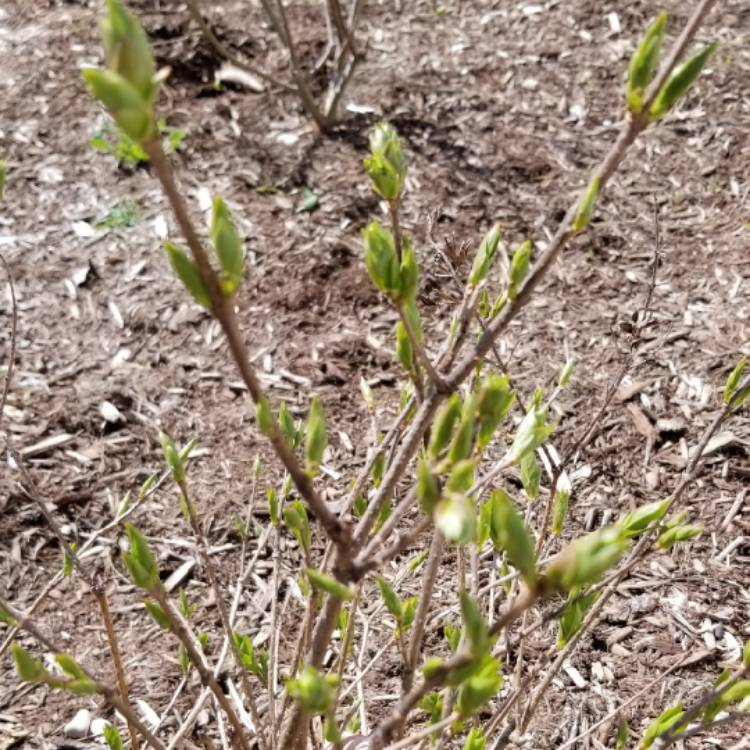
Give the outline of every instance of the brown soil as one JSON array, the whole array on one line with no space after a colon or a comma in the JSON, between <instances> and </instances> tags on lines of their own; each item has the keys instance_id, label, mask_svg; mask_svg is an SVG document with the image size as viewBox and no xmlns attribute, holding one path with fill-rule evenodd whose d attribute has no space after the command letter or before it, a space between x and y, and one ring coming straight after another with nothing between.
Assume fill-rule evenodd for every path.
<instances>
[{"instance_id":1,"label":"brown soil","mask_svg":"<svg viewBox=\"0 0 750 750\"><path fill-rule=\"evenodd\" d=\"M445 335L457 297L439 249L474 245L495 219L511 246L528 237L543 244L615 135L622 110L623 77L634 41L657 10L670 10L670 39L693 3L461 2L369 3L361 32L371 43L346 99L374 114L347 114L330 137L317 136L293 98L211 85L219 61L190 22L182 3L136 2L160 59L174 71L160 103L169 125L189 130L174 163L197 216L199 194L222 194L236 213L250 252L248 275L237 301L243 328L268 392L302 417L314 390L326 403L331 447L327 462L341 477L325 481L328 499L342 497L364 458L370 422L358 391L360 376L372 382L386 429L396 411L401 374L392 353L394 315L372 288L360 258L358 230L381 211L360 167L372 123L385 117L399 129L411 165L404 222L420 257L422 312L435 349ZM111 519L118 501L161 465L157 434L165 429L181 442L198 435L201 449L189 477L214 545L228 590L234 580L239 541L234 522L250 502L254 456L264 461L257 507L267 486L278 486L280 467L255 435L252 413L217 328L179 289L158 246L157 225L174 223L149 168L127 170L88 145L103 116L82 85L78 66L98 61L97 2L8 0L0 11L0 153L6 161L9 187L0 214L0 249L12 268L18 300L18 352L3 427L13 449L32 448L27 467L67 533L81 542ZM565 536L591 529L641 503L663 497L675 486L687 451L720 408L720 388L740 352L750 353L750 266L748 259L750 9L737 0L719 4L700 36L722 42L709 70L677 112L640 139L603 200L591 230L556 264L536 298L498 344L522 393L551 386L568 355L578 361L572 385L559 397L555 445L561 453L577 439L628 354L627 323L647 296L657 205L664 252L653 303L655 322L626 382L640 384L625 402L616 398L575 468L591 471L577 486ZM743 498L750 475L750 420L744 410L682 504L707 530L695 544L651 556L612 600L604 619L570 657L587 684L576 689L565 671L552 683L523 747L555 748L643 689L657 675L687 656L686 663L624 710L635 736L662 707L697 696L733 657L731 643L750 639L750 509ZM95 564L112 580L112 603L133 693L161 713L181 678L174 643L138 614L137 598L119 563L120 532L102 536ZM0 479L0 590L22 610L61 567L61 550L10 469ZM81 706L108 716L100 703L17 683L7 652L0 660L0 749L63 747L62 727ZM93 599L76 576L53 588L36 616L62 646L106 676L107 651ZM155 545L165 576L194 554L175 494L167 488L141 507L134 518ZM225 41L281 77L287 63L256 9L235 1L215 21ZM269 626L271 565L264 553L241 609L241 628L254 634ZM365 680L370 720L387 710L398 690L398 654L395 646ZM316 8L295 3L290 13L305 61L314 60L326 44ZM428 642L439 644L442 622L455 620L456 556L446 561ZM80 233L125 199L136 203L133 227ZM199 605L197 629L219 632L203 576L194 575L186 590ZM750 722L738 722L686 748L729 748L750 732ZM529 671L555 635L548 626L529 643L524 663ZM167 729L184 718L199 690L192 682L177 701ZM0 318L3 363L9 358L10 305L4 295ZM295 213L304 186L320 192L320 207L312 213ZM391 625L376 621L367 646L366 663L383 642ZM676 420L649 448L643 421ZM611 722L577 747L613 746ZM284 553L283 600L297 561L289 539ZM100 413L103 401L115 405L123 420L108 423ZM294 627L281 635L284 654L294 648ZM411 575L400 591L417 594L420 578ZM366 614L378 598L368 580ZM513 660L504 669L512 685Z\"/></svg>"}]
</instances>

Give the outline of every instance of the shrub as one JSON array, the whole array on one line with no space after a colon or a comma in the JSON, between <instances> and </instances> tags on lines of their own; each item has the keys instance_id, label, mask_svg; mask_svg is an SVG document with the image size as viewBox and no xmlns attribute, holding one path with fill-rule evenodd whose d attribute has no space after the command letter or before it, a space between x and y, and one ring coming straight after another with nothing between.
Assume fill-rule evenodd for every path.
<instances>
[{"instance_id":1,"label":"shrub","mask_svg":"<svg viewBox=\"0 0 750 750\"><path fill-rule=\"evenodd\" d=\"M166 243L167 258L187 292L218 321L255 407L256 423L286 470L282 487L267 492L269 521L260 543L277 549L283 535L293 538L300 554L298 585L306 600L298 652L283 664L276 660L280 612L274 604L270 647L261 648L235 625L237 605L247 569L245 555L251 529L249 518L240 523L242 571L229 607L209 552L209 542L190 482L190 444L180 449L167 434L160 437L167 472L144 483L135 499L125 498L111 526L123 524L129 541L122 561L153 621L174 636L183 672L195 670L230 724L234 747L306 748L312 730L338 749L357 709L344 703L350 690L361 686L361 674L350 678L357 610L364 597L378 596L392 625L387 638L400 659L401 694L367 734L370 749L417 747L422 740L449 734L469 750L480 750L497 731L524 733L561 663L594 623L619 583L645 556L698 536L703 529L677 510L682 496L700 472L702 454L709 440L750 395L744 358L725 382L723 409L701 437L678 484L664 500L643 505L608 526L570 541L548 556L564 526L572 490L565 468L581 439L561 458L550 447L550 406L572 377L573 362L564 364L552 394L538 388L526 401L495 352L493 344L529 301L550 266L572 239L585 231L609 181L637 137L667 113L694 82L714 49L712 44L680 63L711 2L701 1L674 49L658 71L665 16L657 18L631 61L627 94L629 114L620 134L543 251L524 241L507 259L502 292L493 299L487 282L503 249L498 226L492 227L478 246L449 335L437 356L430 354L418 307L419 266L400 219L408 162L395 129L383 122L373 129L364 168L375 190L389 208L390 228L373 221L363 231L364 260L371 280L397 312L396 352L410 387L397 422L371 449L340 513L324 501L320 472L327 444L325 405L313 396L305 426L295 421L284 404L272 405L254 371L233 305L245 275L245 249L227 205L216 196L206 242L201 240L163 149L154 113L159 84L148 42L136 19L115 0L110 0L103 27L107 69L84 71L89 86L124 133L146 153L171 205L188 247ZM192 621L195 607L182 594L177 601L165 590L150 542L128 519L164 482L171 482L196 543L243 693L243 707L225 694ZM65 574L80 574L97 599L110 646L116 688L84 668L43 635L35 623L0 598L0 615L14 628L25 630L57 656L58 674L16 643L12 651L20 678L79 694L99 693L125 717L133 748L142 737L158 750L166 745L132 710L105 591L64 536L17 456L27 488L63 545ZM664 747L742 713L750 701L750 647L741 665L727 672L695 704L667 709L647 728L640 747ZM557 619L557 643L541 674L532 674L519 688L499 697L504 678L502 658L512 648L521 660L523 639L540 625L529 626L527 616L536 609L541 624ZM438 576L449 546L475 570L467 586L465 570L457 585L460 623L443 622L444 644L426 646L425 629ZM475 575L485 551L501 569L505 603L498 613ZM401 597L398 584L421 569L422 581L418 597ZM511 495L505 477L517 469L527 502ZM416 560L404 561L401 553L423 538L428 540ZM538 525L532 529L527 505L544 497ZM123 746L119 730L112 726L104 737L112 750ZM374 416L375 398L364 380L361 394ZM615 390L610 389L606 403L592 418L586 432L600 421ZM627 745L627 725L620 724L616 747ZM328 544L322 557L312 543L321 535ZM636 348L647 315L632 331ZM550 482L542 492L542 463ZM518 426L510 425L510 411L518 412ZM518 703L518 720L507 718ZM254 729L242 721L247 709ZM278 679L287 674L283 692ZM537 608L550 600L556 607Z\"/></svg>"}]
</instances>

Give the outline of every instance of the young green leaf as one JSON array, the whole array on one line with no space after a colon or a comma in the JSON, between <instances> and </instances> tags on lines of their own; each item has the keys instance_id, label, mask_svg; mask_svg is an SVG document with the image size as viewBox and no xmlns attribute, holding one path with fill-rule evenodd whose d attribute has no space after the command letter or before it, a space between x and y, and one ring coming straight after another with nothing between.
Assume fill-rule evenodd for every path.
<instances>
[{"instance_id":1,"label":"young green leaf","mask_svg":"<svg viewBox=\"0 0 750 750\"><path fill-rule=\"evenodd\" d=\"M312 213L320 204L320 194L306 186L302 186L302 196L295 209L295 213Z\"/></svg>"},{"instance_id":2,"label":"young green leaf","mask_svg":"<svg viewBox=\"0 0 750 750\"><path fill-rule=\"evenodd\" d=\"M503 680L500 671L500 665L498 661L487 654L481 661L480 668L459 687L456 702L456 707L460 715L465 718L474 714L496 695L502 685Z\"/></svg>"},{"instance_id":3,"label":"young green leaf","mask_svg":"<svg viewBox=\"0 0 750 750\"><path fill-rule=\"evenodd\" d=\"M70 577L72 574L74 566L74 562L73 558L67 552L63 552L63 562L62 573L64 577ZM78 545L74 542L70 543L70 547L73 553L75 553Z\"/></svg>"},{"instance_id":4,"label":"young green leaf","mask_svg":"<svg viewBox=\"0 0 750 750\"><path fill-rule=\"evenodd\" d=\"M375 398L372 389L365 379L361 376L360 381L360 390L364 401L367 408L371 413L375 413Z\"/></svg>"},{"instance_id":5,"label":"young green leaf","mask_svg":"<svg viewBox=\"0 0 750 750\"><path fill-rule=\"evenodd\" d=\"M558 489L556 493L553 514L552 533L556 536L561 533L567 513L570 496L570 491L563 489Z\"/></svg>"},{"instance_id":6,"label":"young green leaf","mask_svg":"<svg viewBox=\"0 0 750 750\"><path fill-rule=\"evenodd\" d=\"M443 628L443 633L452 652L456 653L460 644L461 632L461 628L446 622Z\"/></svg>"},{"instance_id":7,"label":"young green leaf","mask_svg":"<svg viewBox=\"0 0 750 750\"><path fill-rule=\"evenodd\" d=\"M466 493L471 489L474 479L474 473L476 468L477 462L471 459L466 459L458 462L453 466L445 487L447 492L460 493Z\"/></svg>"},{"instance_id":8,"label":"young green leaf","mask_svg":"<svg viewBox=\"0 0 750 750\"><path fill-rule=\"evenodd\" d=\"M396 619L397 623L403 622L403 608L395 592L386 579L379 575L376 578L385 606L392 616Z\"/></svg>"},{"instance_id":9,"label":"young green leaf","mask_svg":"<svg viewBox=\"0 0 750 750\"><path fill-rule=\"evenodd\" d=\"M572 374L575 366L575 362L573 359L569 359L564 366L560 374L558 383L558 387L562 388L566 386L569 381Z\"/></svg>"},{"instance_id":10,"label":"young green leaf","mask_svg":"<svg viewBox=\"0 0 750 750\"><path fill-rule=\"evenodd\" d=\"M346 601L352 599L352 594L347 586L334 579L318 570L310 568L305 568L305 572L312 586L317 589L324 591L334 597Z\"/></svg>"},{"instance_id":11,"label":"young green leaf","mask_svg":"<svg viewBox=\"0 0 750 750\"><path fill-rule=\"evenodd\" d=\"M198 304L206 309L210 309L212 304L210 295L198 268L192 260L183 249L171 242L165 242L164 246L169 262L180 281Z\"/></svg>"},{"instance_id":12,"label":"young green leaf","mask_svg":"<svg viewBox=\"0 0 750 750\"><path fill-rule=\"evenodd\" d=\"M699 76L719 44L715 42L706 46L698 53L684 62L684 63L674 70L660 91L650 110L651 119L658 119L665 115L689 89Z\"/></svg>"},{"instance_id":13,"label":"young green leaf","mask_svg":"<svg viewBox=\"0 0 750 750\"><path fill-rule=\"evenodd\" d=\"M280 521L279 512L279 500L276 491L272 488L268 488L266 491L270 520L273 526L278 526Z\"/></svg>"},{"instance_id":14,"label":"young green leaf","mask_svg":"<svg viewBox=\"0 0 750 750\"><path fill-rule=\"evenodd\" d=\"M702 534L704 530L704 526L701 524L697 525L685 525L675 526L666 530L665 532L661 534L657 540L657 547L664 549L669 549L676 544L680 542L688 541Z\"/></svg>"},{"instance_id":15,"label":"young green leaf","mask_svg":"<svg viewBox=\"0 0 750 750\"><path fill-rule=\"evenodd\" d=\"M468 735L464 744L462 750L485 750L487 739L480 728L473 728Z\"/></svg>"},{"instance_id":16,"label":"young green leaf","mask_svg":"<svg viewBox=\"0 0 750 750\"><path fill-rule=\"evenodd\" d=\"M727 379L724 389L723 395L724 401L727 405L731 403L736 390L740 383L747 361L747 356L742 356L734 369Z\"/></svg>"},{"instance_id":17,"label":"young green leaf","mask_svg":"<svg viewBox=\"0 0 750 750\"><path fill-rule=\"evenodd\" d=\"M546 423L547 411L546 407L531 405L517 430L513 444L505 459L506 466L514 465L523 459L526 454L537 449L554 430L554 425Z\"/></svg>"},{"instance_id":18,"label":"young green leaf","mask_svg":"<svg viewBox=\"0 0 750 750\"><path fill-rule=\"evenodd\" d=\"M137 142L143 142L154 136L155 128L151 107L134 86L119 74L110 70L105 70L94 68L88 68L83 71L83 76L90 91L104 106L124 133Z\"/></svg>"},{"instance_id":19,"label":"young green leaf","mask_svg":"<svg viewBox=\"0 0 750 750\"><path fill-rule=\"evenodd\" d=\"M486 277L491 267L499 245L500 235L500 224L495 223L484 238L476 253L469 278L469 284L476 286Z\"/></svg>"},{"instance_id":20,"label":"young green leaf","mask_svg":"<svg viewBox=\"0 0 750 750\"><path fill-rule=\"evenodd\" d=\"M521 517L510 498L504 490L498 489L492 493L488 502L491 508L491 537L494 545L497 550L506 552L509 560L519 571L528 585L533 586L536 580L536 559L533 540Z\"/></svg>"},{"instance_id":21,"label":"young green leaf","mask_svg":"<svg viewBox=\"0 0 750 750\"><path fill-rule=\"evenodd\" d=\"M413 622L416 612L418 601L416 596L406 598L402 603L402 620L397 626L395 636L398 639L409 630L410 627Z\"/></svg>"},{"instance_id":22,"label":"young green leaf","mask_svg":"<svg viewBox=\"0 0 750 750\"><path fill-rule=\"evenodd\" d=\"M627 720L624 717L619 723L615 741L615 750L625 750L629 739L629 729Z\"/></svg>"},{"instance_id":23,"label":"young green leaf","mask_svg":"<svg viewBox=\"0 0 750 750\"><path fill-rule=\"evenodd\" d=\"M641 43L631 58L629 66L629 75L626 95L630 112L639 113L642 108L642 98L645 90L651 81L656 70L660 56L664 30L667 14L663 11L647 30Z\"/></svg>"},{"instance_id":24,"label":"young green leaf","mask_svg":"<svg viewBox=\"0 0 750 750\"><path fill-rule=\"evenodd\" d=\"M322 461L327 442L326 426L324 409L320 400L317 395L312 398L308 419L306 439L306 469L311 475L316 473Z\"/></svg>"},{"instance_id":25,"label":"young green leaf","mask_svg":"<svg viewBox=\"0 0 750 750\"><path fill-rule=\"evenodd\" d=\"M103 727L103 738L109 750L123 750L123 743L118 728L112 724L106 723Z\"/></svg>"},{"instance_id":26,"label":"young green leaf","mask_svg":"<svg viewBox=\"0 0 750 750\"><path fill-rule=\"evenodd\" d=\"M558 649L562 649L579 630L583 622L585 615L602 593L600 592L594 592L581 596L576 590L572 590L569 596L568 603L559 618L559 627L557 643Z\"/></svg>"},{"instance_id":27,"label":"young green leaf","mask_svg":"<svg viewBox=\"0 0 750 750\"><path fill-rule=\"evenodd\" d=\"M163 629L168 631L171 630L171 622L168 616L162 607L157 603L147 599L143 601L147 610L156 623Z\"/></svg>"},{"instance_id":28,"label":"young green leaf","mask_svg":"<svg viewBox=\"0 0 750 750\"><path fill-rule=\"evenodd\" d=\"M653 502L641 506L626 516L618 522L623 534L627 538L636 537L645 531L655 522L661 520L665 513L670 503L670 499L664 499L666 500Z\"/></svg>"},{"instance_id":29,"label":"young green leaf","mask_svg":"<svg viewBox=\"0 0 750 750\"><path fill-rule=\"evenodd\" d=\"M154 59L147 36L137 19L117 0L107 0L107 12L101 20L101 27L106 63L110 69L124 78L136 89L145 101L152 101L157 91L156 70Z\"/></svg>"},{"instance_id":30,"label":"young green leaf","mask_svg":"<svg viewBox=\"0 0 750 750\"><path fill-rule=\"evenodd\" d=\"M648 727L641 741L640 748L644 750L652 746L656 739L661 735L669 731L673 727L678 724L684 714L683 705L680 703L675 706L666 710L655 719Z\"/></svg>"}]
</instances>

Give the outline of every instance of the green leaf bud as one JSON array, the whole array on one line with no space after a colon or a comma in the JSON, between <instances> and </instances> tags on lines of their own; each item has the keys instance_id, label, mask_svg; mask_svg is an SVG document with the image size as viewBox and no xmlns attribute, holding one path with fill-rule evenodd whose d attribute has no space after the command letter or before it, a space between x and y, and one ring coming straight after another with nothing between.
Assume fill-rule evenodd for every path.
<instances>
[{"instance_id":1,"label":"green leaf bud","mask_svg":"<svg viewBox=\"0 0 750 750\"><path fill-rule=\"evenodd\" d=\"M666 114L687 91L699 76L718 46L715 42L706 46L703 50L687 60L676 69L672 73L660 91L650 110L651 119L658 119Z\"/></svg>"},{"instance_id":2,"label":"green leaf bud","mask_svg":"<svg viewBox=\"0 0 750 750\"><path fill-rule=\"evenodd\" d=\"M396 353L399 364L408 372L412 372L414 365L414 357L412 345L405 326L400 320L396 327Z\"/></svg>"},{"instance_id":3,"label":"green leaf bud","mask_svg":"<svg viewBox=\"0 0 750 750\"><path fill-rule=\"evenodd\" d=\"M352 594L347 586L334 579L318 570L311 568L305 568L305 572L309 580L311 585L315 588L325 592L336 598L347 601L352 599Z\"/></svg>"},{"instance_id":4,"label":"green leaf bud","mask_svg":"<svg viewBox=\"0 0 750 750\"><path fill-rule=\"evenodd\" d=\"M460 602L462 617L467 639L473 655L478 656L487 650L488 642L488 627L476 603L469 594L462 590L460 593Z\"/></svg>"},{"instance_id":5,"label":"green leaf bud","mask_svg":"<svg viewBox=\"0 0 750 750\"><path fill-rule=\"evenodd\" d=\"M629 66L629 74L626 97L630 111L638 114L642 108L642 98L645 90L651 81L656 70L660 56L664 30L667 14L663 11L647 30L641 43L631 58Z\"/></svg>"},{"instance_id":6,"label":"green leaf bud","mask_svg":"<svg viewBox=\"0 0 750 750\"><path fill-rule=\"evenodd\" d=\"M307 714L319 714L328 712L334 705L338 680L335 675L323 675L309 664L300 674L298 678L291 680L287 683L287 691L296 704Z\"/></svg>"},{"instance_id":7,"label":"green leaf bud","mask_svg":"<svg viewBox=\"0 0 750 750\"><path fill-rule=\"evenodd\" d=\"M515 299L519 287L528 274L530 266L530 261L532 249L532 243L527 240L516 249L513 255L509 269L508 276L508 296L511 300Z\"/></svg>"},{"instance_id":8,"label":"green leaf bud","mask_svg":"<svg viewBox=\"0 0 750 750\"><path fill-rule=\"evenodd\" d=\"M474 472L476 468L476 461L470 459L466 459L458 462L453 466L446 485L447 492L465 493L469 491L473 484L474 478Z\"/></svg>"},{"instance_id":9,"label":"green leaf bud","mask_svg":"<svg viewBox=\"0 0 750 750\"><path fill-rule=\"evenodd\" d=\"M109 69L121 76L131 84L147 102L152 102L157 90L155 61L146 34L137 19L117 0L107 0L107 13L101 20L101 26L106 62Z\"/></svg>"},{"instance_id":10,"label":"green leaf bud","mask_svg":"<svg viewBox=\"0 0 750 750\"><path fill-rule=\"evenodd\" d=\"M91 92L104 106L110 113L117 124L127 136L139 143L153 137L155 129L152 112L149 104L133 86L124 78L115 72L93 68L88 68L83 71L83 76Z\"/></svg>"},{"instance_id":11,"label":"green leaf bud","mask_svg":"<svg viewBox=\"0 0 750 750\"><path fill-rule=\"evenodd\" d=\"M389 201L394 201L399 198L403 190L407 169L399 138L394 128L386 123L380 123L375 126L370 136L371 155L364 160L365 169L372 181L374 189L380 196Z\"/></svg>"},{"instance_id":12,"label":"green leaf bud","mask_svg":"<svg viewBox=\"0 0 750 750\"><path fill-rule=\"evenodd\" d=\"M41 662L33 657L18 643L13 643L11 647L11 652L14 660L17 673L22 681L29 682L35 682L44 681L48 674Z\"/></svg>"},{"instance_id":13,"label":"green leaf bud","mask_svg":"<svg viewBox=\"0 0 750 750\"><path fill-rule=\"evenodd\" d=\"M521 461L521 479L523 487L530 501L535 501L539 494L541 477L541 469L536 457L535 451L529 451Z\"/></svg>"},{"instance_id":14,"label":"green leaf bud","mask_svg":"<svg viewBox=\"0 0 750 750\"><path fill-rule=\"evenodd\" d=\"M572 227L572 232L579 232L588 226L597 200L600 182L599 175L593 177L582 197L580 201Z\"/></svg>"},{"instance_id":15,"label":"green leaf bud","mask_svg":"<svg viewBox=\"0 0 750 750\"><path fill-rule=\"evenodd\" d=\"M479 419L479 431L477 439L478 450L484 450L490 442L495 431L508 412L515 398L515 394L511 390L508 375L499 376L494 374L487 378L480 392L477 403L477 408Z\"/></svg>"},{"instance_id":16,"label":"green leaf bud","mask_svg":"<svg viewBox=\"0 0 750 750\"><path fill-rule=\"evenodd\" d=\"M468 395L462 409L461 420L448 450L447 461L449 465L454 464L467 458L471 455L473 445L475 420L474 398Z\"/></svg>"},{"instance_id":17,"label":"green leaf bud","mask_svg":"<svg viewBox=\"0 0 750 750\"><path fill-rule=\"evenodd\" d=\"M398 624L403 621L403 609L398 597L388 581L379 574L376 578L384 604L389 612L395 619Z\"/></svg>"},{"instance_id":18,"label":"green leaf bud","mask_svg":"<svg viewBox=\"0 0 750 750\"><path fill-rule=\"evenodd\" d=\"M463 746L462 750L485 750L487 739L481 729L477 728L473 728L469 733Z\"/></svg>"},{"instance_id":19,"label":"green leaf bud","mask_svg":"<svg viewBox=\"0 0 750 750\"><path fill-rule=\"evenodd\" d=\"M214 199L210 233L214 249L222 272L219 284L223 295L230 296L236 292L242 281L245 259L243 244L232 218L229 210L221 197L217 196Z\"/></svg>"},{"instance_id":20,"label":"green leaf bud","mask_svg":"<svg viewBox=\"0 0 750 750\"><path fill-rule=\"evenodd\" d=\"M464 495L451 493L445 495L435 508L434 519L437 528L447 541L456 544L468 544L474 541L476 537L476 526L477 522L474 504Z\"/></svg>"},{"instance_id":21,"label":"green leaf bud","mask_svg":"<svg viewBox=\"0 0 750 750\"><path fill-rule=\"evenodd\" d=\"M492 265L499 245L500 235L500 226L497 222L489 231L480 245L476 253L469 278L469 284L476 286L485 279Z\"/></svg>"},{"instance_id":22,"label":"green leaf bud","mask_svg":"<svg viewBox=\"0 0 750 750\"><path fill-rule=\"evenodd\" d=\"M626 750L629 737L629 729L627 720L624 717L619 723L615 741L615 750Z\"/></svg>"},{"instance_id":23,"label":"green leaf bud","mask_svg":"<svg viewBox=\"0 0 750 750\"><path fill-rule=\"evenodd\" d=\"M306 553L309 553L311 546L311 536L308 516L304 505L300 500L296 500L286 507L283 511L284 521L288 528L293 532L299 543Z\"/></svg>"},{"instance_id":24,"label":"green leaf bud","mask_svg":"<svg viewBox=\"0 0 750 750\"><path fill-rule=\"evenodd\" d=\"M619 561L629 545L629 541L623 537L618 526L612 526L589 534L576 540L566 547L550 564L545 573L545 578L551 586L565 590L588 585L597 581L602 575Z\"/></svg>"},{"instance_id":25,"label":"green leaf bud","mask_svg":"<svg viewBox=\"0 0 750 750\"><path fill-rule=\"evenodd\" d=\"M747 356L742 356L734 369L727 379L723 393L724 403L730 404L740 383L747 361Z\"/></svg>"},{"instance_id":26,"label":"green leaf bud","mask_svg":"<svg viewBox=\"0 0 750 750\"><path fill-rule=\"evenodd\" d=\"M165 460L171 472L175 482L182 482L185 478L185 472L184 465L177 451L173 442L169 436L163 432L159 434L159 438Z\"/></svg>"},{"instance_id":27,"label":"green leaf bud","mask_svg":"<svg viewBox=\"0 0 750 750\"><path fill-rule=\"evenodd\" d=\"M569 359L566 363L561 371L558 383L558 387L562 388L566 386L569 381L574 369L575 363L574 359Z\"/></svg>"},{"instance_id":28,"label":"green leaf bud","mask_svg":"<svg viewBox=\"0 0 750 750\"><path fill-rule=\"evenodd\" d=\"M425 459L421 459L419 463L416 488L417 498L423 511L426 515L431 517L435 507L440 499L440 490L437 477L433 473L429 465Z\"/></svg>"},{"instance_id":29,"label":"green leaf bud","mask_svg":"<svg viewBox=\"0 0 750 750\"><path fill-rule=\"evenodd\" d=\"M124 561L136 586L151 592L156 590L160 585L159 570L154 556L144 536L131 524L126 522L125 528L130 544L130 550L123 553Z\"/></svg>"},{"instance_id":30,"label":"green leaf bud","mask_svg":"<svg viewBox=\"0 0 750 750\"><path fill-rule=\"evenodd\" d=\"M401 290L401 271L391 231L382 228L379 222L373 220L362 233L364 245L365 261L369 276L377 288L388 294L398 294Z\"/></svg>"},{"instance_id":31,"label":"green leaf bud","mask_svg":"<svg viewBox=\"0 0 750 750\"><path fill-rule=\"evenodd\" d=\"M262 434L269 436L275 432L276 427L267 398L265 396L261 396L256 403L256 419L258 427Z\"/></svg>"},{"instance_id":32,"label":"green leaf bud","mask_svg":"<svg viewBox=\"0 0 750 750\"><path fill-rule=\"evenodd\" d=\"M323 455L327 444L327 439L324 409L320 400L316 394L312 400L308 417L307 431L306 436L306 469L309 474L314 475L317 471L323 459Z\"/></svg>"},{"instance_id":33,"label":"green leaf bud","mask_svg":"<svg viewBox=\"0 0 750 750\"><path fill-rule=\"evenodd\" d=\"M360 378L360 390L367 409L373 414L375 410L375 398L371 387L364 378Z\"/></svg>"},{"instance_id":34,"label":"green leaf bud","mask_svg":"<svg viewBox=\"0 0 750 750\"><path fill-rule=\"evenodd\" d=\"M165 242L164 246L169 262L177 276L194 299L199 305L207 309L211 309L211 299L210 295L197 266L183 249L171 242Z\"/></svg>"},{"instance_id":35,"label":"green leaf bud","mask_svg":"<svg viewBox=\"0 0 750 750\"><path fill-rule=\"evenodd\" d=\"M597 600L602 592L593 592L580 597L578 592L574 590L570 592L568 603L559 618L559 627L557 643L558 649L562 649L579 630L583 622L584 616Z\"/></svg>"},{"instance_id":36,"label":"green leaf bud","mask_svg":"<svg viewBox=\"0 0 750 750\"><path fill-rule=\"evenodd\" d=\"M266 492L270 519L273 526L278 526L280 518L279 515L279 500L276 491L272 488L268 488Z\"/></svg>"},{"instance_id":37,"label":"green leaf bud","mask_svg":"<svg viewBox=\"0 0 750 750\"><path fill-rule=\"evenodd\" d=\"M413 300L417 292L419 274L419 270L416 258L412 247L406 235L404 235L402 240L403 244L401 265L400 266L400 298L404 300Z\"/></svg>"},{"instance_id":38,"label":"green leaf bud","mask_svg":"<svg viewBox=\"0 0 750 750\"><path fill-rule=\"evenodd\" d=\"M436 460L439 456L449 445L456 423L461 416L462 406L460 397L458 393L453 393L445 403L439 410L433 424L431 434L428 450L428 453L431 459Z\"/></svg>"},{"instance_id":39,"label":"green leaf bud","mask_svg":"<svg viewBox=\"0 0 750 750\"><path fill-rule=\"evenodd\" d=\"M505 460L507 465L513 465L522 460L528 453L536 450L544 441L554 429L554 425L546 424L547 408L532 405L517 429L513 444Z\"/></svg>"}]
</instances>

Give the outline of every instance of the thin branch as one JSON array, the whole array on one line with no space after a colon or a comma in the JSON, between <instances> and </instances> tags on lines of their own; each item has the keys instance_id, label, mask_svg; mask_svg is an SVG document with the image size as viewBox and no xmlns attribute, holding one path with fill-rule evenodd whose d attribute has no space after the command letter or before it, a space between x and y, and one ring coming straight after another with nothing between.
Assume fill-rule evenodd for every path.
<instances>
[{"instance_id":1,"label":"thin branch","mask_svg":"<svg viewBox=\"0 0 750 750\"><path fill-rule=\"evenodd\" d=\"M208 254L201 243L188 212L187 207L175 182L173 173L159 141L151 140L142 145L147 152L211 298L213 314L221 326L234 361L237 366L243 381L256 405L267 399L251 364L243 337L240 331L232 300L221 295L216 274L211 265ZM268 439L291 477L301 496L347 561L350 554L350 535L348 527L333 512L316 492L311 478L300 464L275 423Z\"/></svg>"},{"instance_id":2,"label":"thin branch","mask_svg":"<svg viewBox=\"0 0 750 750\"><path fill-rule=\"evenodd\" d=\"M79 664L80 669L86 678L94 684L96 692L100 695L125 718L127 723L134 726L140 733L152 746L156 750L167 750L164 745L139 718L130 705L119 696L116 690L101 681ZM41 633L34 623L16 610L0 596L0 607L10 614L18 628L27 632L39 643L52 653L61 654L65 652L49 639Z\"/></svg>"},{"instance_id":3,"label":"thin branch","mask_svg":"<svg viewBox=\"0 0 750 750\"><path fill-rule=\"evenodd\" d=\"M186 480L177 481L184 500L184 504L187 509L189 522L193 532L197 539L199 552L203 566L206 572L223 628L233 656L236 668L239 672L244 694L249 706L251 716L261 747L267 750L268 746L267 740L260 721L254 693L244 664L234 637L231 619L225 605L218 577L209 553L209 546L202 525L190 496Z\"/></svg>"},{"instance_id":4,"label":"thin branch","mask_svg":"<svg viewBox=\"0 0 750 750\"><path fill-rule=\"evenodd\" d=\"M17 321L18 313L13 276L11 268L4 256L0 253L0 260L6 272L11 301L10 351L9 352L8 361L4 375L2 391L0 398L0 428L4 418L7 399L12 379L12 376L15 363L17 338Z\"/></svg>"},{"instance_id":5,"label":"thin branch","mask_svg":"<svg viewBox=\"0 0 750 750\"><path fill-rule=\"evenodd\" d=\"M277 79L259 68L246 62L238 57L220 41L209 24L205 19L200 7L199 0L186 0L190 15L200 28L205 39L212 48L223 58L233 66L249 74L259 78L294 95L299 95L298 90L286 83Z\"/></svg>"}]
</instances>

